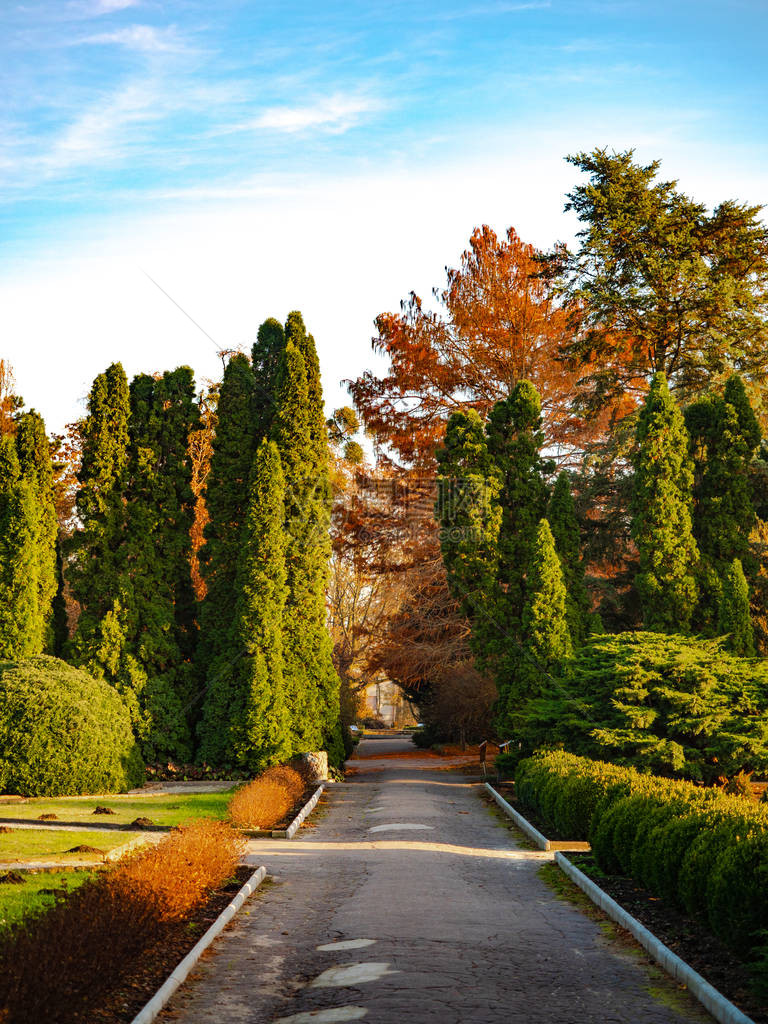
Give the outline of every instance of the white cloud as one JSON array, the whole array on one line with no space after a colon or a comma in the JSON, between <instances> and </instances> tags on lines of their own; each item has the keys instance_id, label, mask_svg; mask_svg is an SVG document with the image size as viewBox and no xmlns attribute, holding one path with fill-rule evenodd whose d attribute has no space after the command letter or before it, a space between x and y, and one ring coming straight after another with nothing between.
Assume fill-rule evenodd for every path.
<instances>
[{"instance_id":1,"label":"white cloud","mask_svg":"<svg viewBox=\"0 0 768 1024\"><path fill-rule=\"evenodd\" d=\"M312 103L292 106L276 106L264 109L256 118L230 128L229 131L259 130L269 130L286 133L298 133L314 128L320 128L340 133L354 126L366 115L382 110L385 105L377 98L336 94Z\"/></svg>"},{"instance_id":2,"label":"white cloud","mask_svg":"<svg viewBox=\"0 0 768 1024\"><path fill-rule=\"evenodd\" d=\"M91 14L97 15L114 13L123 10L140 5L140 0L93 0L88 6Z\"/></svg>"},{"instance_id":3,"label":"white cloud","mask_svg":"<svg viewBox=\"0 0 768 1024\"><path fill-rule=\"evenodd\" d=\"M161 29L146 25L136 24L112 31L89 36L81 40L82 43L100 45L117 45L143 53L157 53L180 52L186 49L173 28Z\"/></svg>"}]
</instances>

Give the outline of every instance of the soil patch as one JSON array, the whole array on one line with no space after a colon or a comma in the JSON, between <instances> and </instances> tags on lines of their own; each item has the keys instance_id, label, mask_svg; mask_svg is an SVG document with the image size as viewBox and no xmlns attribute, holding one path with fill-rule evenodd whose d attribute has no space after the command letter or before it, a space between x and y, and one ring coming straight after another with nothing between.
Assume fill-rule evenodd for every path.
<instances>
[{"instance_id":1,"label":"soil patch","mask_svg":"<svg viewBox=\"0 0 768 1024\"><path fill-rule=\"evenodd\" d=\"M22 874L12 870L7 872L0 874L0 884L24 884L26 880Z\"/></svg>"},{"instance_id":2,"label":"soil patch","mask_svg":"<svg viewBox=\"0 0 768 1024\"><path fill-rule=\"evenodd\" d=\"M57 814L53 813L46 813L39 815L37 820L45 821L46 820L59 820Z\"/></svg>"},{"instance_id":3,"label":"soil patch","mask_svg":"<svg viewBox=\"0 0 768 1024\"><path fill-rule=\"evenodd\" d=\"M751 988L752 975L747 964L740 960L697 920L652 895L632 879L602 874L591 854L568 854L569 859L617 902L710 983L758 1024L768 1024L768 1006L765 1001L757 997Z\"/></svg>"},{"instance_id":4,"label":"soil patch","mask_svg":"<svg viewBox=\"0 0 768 1024\"><path fill-rule=\"evenodd\" d=\"M93 815L114 815L116 812L112 809L108 807L99 805L93 811Z\"/></svg>"},{"instance_id":5,"label":"soil patch","mask_svg":"<svg viewBox=\"0 0 768 1024\"><path fill-rule=\"evenodd\" d=\"M142 829L147 828L151 829L155 827L154 821L146 817L140 816L135 819L131 822L129 827Z\"/></svg>"},{"instance_id":6,"label":"soil patch","mask_svg":"<svg viewBox=\"0 0 768 1024\"><path fill-rule=\"evenodd\" d=\"M4 825L0 826L0 834L6 834L11 833L15 830L14 829L8 826Z\"/></svg>"},{"instance_id":7,"label":"soil patch","mask_svg":"<svg viewBox=\"0 0 768 1024\"><path fill-rule=\"evenodd\" d=\"M98 1011L91 1008L86 1016L73 1015L71 1019L74 1024L129 1024L144 1005L155 993L171 972L198 941L253 873L253 867L238 867L234 880L212 893L208 901L183 921L167 929L161 941L147 951L133 964L129 977L105 996Z\"/></svg>"},{"instance_id":8,"label":"soil patch","mask_svg":"<svg viewBox=\"0 0 768 1024\"><path fill-rule=\"evenodd\" d=\"M102 856L104 857L105 851L88 845L81 844L65 851L67 853L92 854Z\"/></svg>"}]
</instances>

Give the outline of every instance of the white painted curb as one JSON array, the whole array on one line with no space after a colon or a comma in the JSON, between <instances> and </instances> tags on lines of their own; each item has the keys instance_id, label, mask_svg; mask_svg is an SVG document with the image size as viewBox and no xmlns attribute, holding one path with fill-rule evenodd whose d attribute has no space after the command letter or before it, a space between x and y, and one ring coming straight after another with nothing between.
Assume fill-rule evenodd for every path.
<instances>
[{"instance_id":1,"label":"white painted curb","mask_svg":"<svg viewBox=\"0 0 768 1024\"><path fill-rule=\"evenodd\" d=\"M324 784L319 786L311 798L304 806L296 817L285 830L273 830L271 833L272 838L276 838L293 839L297 831L316 806L325 787Z\"/></svg>"},{"instance_id":2,"label":"white painted curb","mask_svg":"<svg viewBox=\"0 0 768 1024\"><path fill-rule=\"evenodd\" d=\"M555 852L555 862L568 877L602 910L613 920L632 935L649 954L675 979L685 986L691 993L720 1024L755 1024L752 1020L741 1011L616 902L560 852Z\"/></svg>"},{"instance_id":3,"label":"white painted curb","mask_svg":"<svg viewBox=\"0 0 768 1024\"><path fill-rule=\"evenodd\" d=\"M486 782L485 788L493 798L495 802L534 843L541 850L550 852L551 846L550 840L545 837L529 822L505 800L490 784Z\"/></svg>"},{"instance_id":4,"label":"white painted curb","mask_svg":"<svg viewBox=\"0 0 768 1024\"><path fill-rule=\"evenodd\" d=\"M185 958L180 962L157 992L134 1018L131 1024L152 1024L177 990L184 982L205 950L222 931L242 906L245 901L263 881L266 875L266 868L262 865L254 873Z\"/></svg>"}]
</instances>

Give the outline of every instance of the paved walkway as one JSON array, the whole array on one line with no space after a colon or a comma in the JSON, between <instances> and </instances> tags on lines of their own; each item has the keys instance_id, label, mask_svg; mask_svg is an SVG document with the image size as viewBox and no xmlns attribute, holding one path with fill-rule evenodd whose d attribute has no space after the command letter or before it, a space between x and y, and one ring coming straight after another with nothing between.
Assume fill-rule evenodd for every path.
<instances>
[{"instance_id":1,"label":"paved walkway","mask_svg":"<svg viewBox=\"0 0 768 1024\"><path fill-rule=\"evenodd\" d=\"M275 881L253 898L179 993L161 1019L179 1024L233 1024L237 1022L300 1024L361 1020L375 1024L464 1024L608 1024L669 1024L710 1019L692 1003L679 1005L652 997L649 977L638 956L605 937L599 925L569 903L559 900L536 873L550 855L521 849L479 799L477 782L406 759L376 758L393 740L364 740L350 782L331 788L328 811L294 842L250 842L249 862L266 865Z\"/></svg>"}]
</instances>

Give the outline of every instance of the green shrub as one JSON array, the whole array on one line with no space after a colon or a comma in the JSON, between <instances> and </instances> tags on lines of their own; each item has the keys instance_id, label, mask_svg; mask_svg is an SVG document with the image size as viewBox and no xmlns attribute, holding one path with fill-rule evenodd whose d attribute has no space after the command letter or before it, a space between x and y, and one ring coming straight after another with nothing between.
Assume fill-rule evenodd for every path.
<instances>
[{"instance_id":1,"label":"green shrub","mask_svg":"<svg viewBox=\"0 0 768 1024\"><path fill-rule=\"evenodd\" d=\"M768 808L732 795L684 781L667 779L558 751L539 754L519 764L515 789L521 802L535 810L565 836L590 840L597 865L605 872L629 875L655 894L704 919L714 933L741 954L758 951L768 932Z\"/></svg>"},{"instance_id":2,"label":"green shrub","mask_svg":"<svg viewBox=\"0 0 768 1024\"><path fill-rule=\"evenodd\" d=\"M116 689L53 657L39 656L15 662L0 663L0 791L32 796L52 796L123 791L144 782L144 768L132 731L128 712Z\"/></svg>"}]
</instances>

